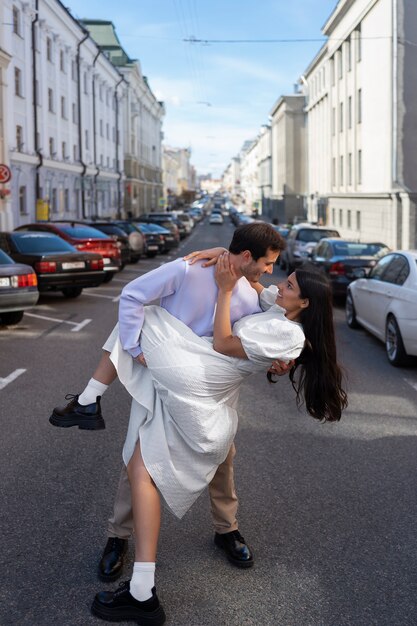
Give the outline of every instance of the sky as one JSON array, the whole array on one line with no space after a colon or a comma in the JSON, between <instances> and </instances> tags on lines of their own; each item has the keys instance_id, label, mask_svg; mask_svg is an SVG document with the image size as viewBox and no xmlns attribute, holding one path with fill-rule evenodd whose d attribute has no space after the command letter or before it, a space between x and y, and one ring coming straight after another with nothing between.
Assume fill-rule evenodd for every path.
<instances>
[{"instance_id":1,"label":"sky","mask_svg":"<svg viewBox=\"0 0 417 626\"><path fill-rule=\"evenodd\" d=\"M246 140L255 138L263 124L267 124L272 107L280 96L293 93L295 84L324 42L321 28L336 6L337 0L126 0L119 3L108 0L67 0L66 5L75 18L106 19L113 21L121 44L130 57L138 59L156 97L165 102L166 114L163 122L164 144L175 147L190 147L192 152L191 161L199 174L209 174L219 177ZM306 41L239 43L235 40L262 40L266 39L313 40ZM205 43L189 43L184 39L203 39ZM223 40L216 42L206 40Z\"/></svg>"}]
</instances>

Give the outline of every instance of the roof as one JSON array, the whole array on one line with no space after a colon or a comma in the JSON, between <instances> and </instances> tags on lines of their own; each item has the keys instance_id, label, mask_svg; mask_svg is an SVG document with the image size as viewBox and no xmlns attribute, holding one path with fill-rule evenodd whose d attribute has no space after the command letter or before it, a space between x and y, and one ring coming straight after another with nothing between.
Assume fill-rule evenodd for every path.
<instances>
[{"instance_id":1,"label":"roof","mask_svg":"<svg viewBox=\"0 0 417 626\"><path fill-rule=\"evenodd\" d=\"M83 26L89 31L90 35L97 45L102 50L115 66L127 66L135 63L136 59L130 58L123 48L117 36L114 24L110 21L105 20L87 19L79 20Z\"/></svg>"}]
</instances>

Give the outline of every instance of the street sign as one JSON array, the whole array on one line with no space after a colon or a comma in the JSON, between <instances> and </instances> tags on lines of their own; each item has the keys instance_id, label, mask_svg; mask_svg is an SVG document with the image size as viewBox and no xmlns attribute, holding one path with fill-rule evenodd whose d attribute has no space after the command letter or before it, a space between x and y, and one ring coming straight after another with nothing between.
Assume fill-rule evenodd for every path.
<instances>
[{"instance_id":1,"label":"street sign","mask_svg":"<svg viewBox=\"0 0 417 626\"><path fill-rule=\"evenodd\" d=\"M161 207L165 207L165 200L164 198L160 198L159 201L159 206Z\"/></svg>"},{"instance_id":2,"label":"street sign","mask_svg":"<svg viewBox=\"0 0 417 626\"><path fill-rule=\"evenodd\" d=\"M36 220L39 221L48 221L49 219L49 204L46 200L38 199L36 203Z\"/></svg>"},{"instance_id":3,"label":"street sign","mask_svg":"<svg viewBox=\"0 0 417 626\"><path fill-rule=\"evenodd\" d=\"M11 178L11 172L10 168L6 165L4 164L0 164L0 183L7 183Z\"/></svg>"}]
</instances>

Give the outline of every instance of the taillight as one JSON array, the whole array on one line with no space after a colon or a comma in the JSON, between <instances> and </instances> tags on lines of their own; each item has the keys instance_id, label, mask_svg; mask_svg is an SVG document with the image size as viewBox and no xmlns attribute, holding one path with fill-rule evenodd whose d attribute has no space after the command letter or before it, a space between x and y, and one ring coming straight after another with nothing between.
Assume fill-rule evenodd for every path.
<instances>
[{"instance_id":1,"label":"taillight","mask_svg":"<svg viewBox=\"0 0 417 626\"><path fill-rule=\"evenodd\" d=\"M56 262L44 261L42 261L35 264L35 269L40 273L52 273L56 272L57 267L56 266Z\"/></svg>"},{"instance_id":2,"label":"taillight","mask_svg":"<svg viewBox=\"0 0 417 626\"><path fill-rule=\"evenodd\" d=\"M90 268L93 270L102 270L104 266L104 264L103 259L95 259L90 262Z\"/></svg>"},{"instance_id":3,"label":"taillight","mask_svg":"<svg viewBox=\"0 0 417 626\"><path fill-rule=\"evenodd\" d=\"M17 275L11 277L11 285L16 288L27 287L32 287L37 286L37 278L36 274L33 273L29 274Z\"/></svg>"},{"instance_id":4,"label":"taillight","mask_svg":"<svg viewBox=\"0 0 417 626\"><path fill-rule=\"evenodd\" d=\"M85 244L76 244L75 246L78 250L82 250L83 251L87 249L89 247Z\"/></svg>"},{"instance_id":5,"label":"taillight","mask_svg":"<svg viewBox=\"0 0 417 626\"><path fill-rule=\"evenodd\" d=\"M164 239L163 235L159 235L159 237L160 241L164 241Z\"/></svg>"},{"instance_id":6,"label":"taillight","mask_svg":"<svg viewBox=\"0 0 417 626\"><path fill-rule=\"evenodd\" d=\"M329 273L332 276L336 276L345 275L346 271L345 265L341 262L340 261L334 263L330 266Z\"/></svg>"}]
</instances>

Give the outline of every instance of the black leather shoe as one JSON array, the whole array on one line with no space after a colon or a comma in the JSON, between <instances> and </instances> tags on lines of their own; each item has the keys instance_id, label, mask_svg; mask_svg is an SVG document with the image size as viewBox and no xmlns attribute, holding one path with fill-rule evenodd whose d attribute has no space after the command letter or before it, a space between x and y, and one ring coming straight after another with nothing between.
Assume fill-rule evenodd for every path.
<instances>
[{"instance_id":1,"label":"black leather shoe","mask_svg":"<svg viewBox=\"0 0 417 626\"><path fill-rule=\"evenodd\" d=\"M229 561L236 566L242 568L248 568L253 566L254 562L252 552L241 535L238 530L236 530L223 534L215 533L214 543L225 552Z\"/></svg>"},{"instance_id":2,"label":"black leather shoe","mask_svg":"<svg viewBox=\"0 0 417 626\"><path fill-rule=\"evenodd\" d=\"M119 589L114 592L101 592L96 595L91 608L92 613L99 618L109 621L122 621L133 620L141 626L158 626L164 624L166 616L157 596L155 586L152 590L152 596L148 600L141 602L136 600L130 593L130 580L120 584Z\"/></svg>"},{"instance_id":3,"label":"black leather shoe","mask_svg":"<svg viewBox=\"0 0 417 626\"><path fill-rule=\"evenodd\" d=\"M121 575L124 562L124 556L127 550L129 540L116 537L110 537L107 542L98 568L98 576L103 581L111 582L116 580Z\"/></svg>"},{"instance_id":4,"label":"black leather shoe","mask_svg":"<svg viewBox=\"0 0 417 626\"><path fill-rule=\"evenodd\" d=\"M81 429L96 430L105 429L105 423L101 411L100 396L97 395L96 402L85 406L78 403L78 395L67 394L64 399L71 400L65 407L55 407L52 414L49 419L50 423L55 426L62 427L66 427L77 426Z\"/></svg>"}]
</instances>

